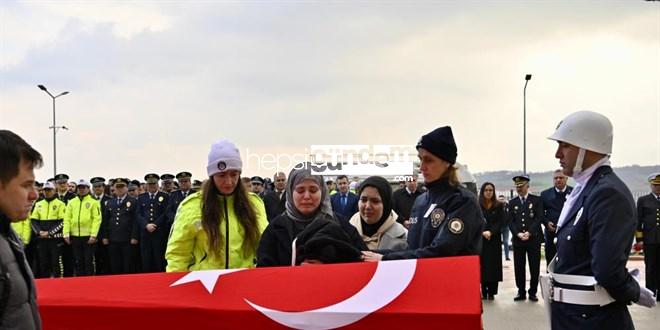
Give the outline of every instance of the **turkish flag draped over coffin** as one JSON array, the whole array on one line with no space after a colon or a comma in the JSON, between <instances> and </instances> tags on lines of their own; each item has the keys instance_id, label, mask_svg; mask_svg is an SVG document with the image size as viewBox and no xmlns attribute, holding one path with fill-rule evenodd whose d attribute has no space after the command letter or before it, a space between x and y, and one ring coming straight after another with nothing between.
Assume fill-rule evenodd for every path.
<instances>
[{"instance_id":1,"label":"turkish flag draped over coffin","mask_svg":"<svg viewBox=\"0 0 660 330\"><path fill-rule=\"evenodd\" d=\"M325 329L343 327L350 329L372 329L376 328L399 329L481 329L480 270L478 256L380 262L230 270L197 271L188 273L162 273L37 280L38 303L44 329L214 329L255 329L274 328Z\"/></svg>"}]
</instances>

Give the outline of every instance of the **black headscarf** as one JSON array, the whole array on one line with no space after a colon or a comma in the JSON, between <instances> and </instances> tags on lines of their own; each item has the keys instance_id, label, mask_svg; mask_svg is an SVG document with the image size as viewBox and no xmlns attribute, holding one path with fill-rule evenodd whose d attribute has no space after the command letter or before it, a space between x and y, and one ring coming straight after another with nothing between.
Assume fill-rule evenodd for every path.
<instances>
[{"instance_id":1,"label":"black headscarf","mask_svg":"<svg viewBox=\"0 0 660 330\"><path fill-rule=\"evenodd\" d=\"M373 224L369 224L361 218L362 231L365 236L373 236L390 215L392 211L391 199L392 193L392 189L389 183L385 178L378 176L371 176L363 181L360 186L358 192L358 196L360 196L364 188L369 187L373 187L377 189L383 204L383 212L379 221Z\"/></svg>"}]
</instances>

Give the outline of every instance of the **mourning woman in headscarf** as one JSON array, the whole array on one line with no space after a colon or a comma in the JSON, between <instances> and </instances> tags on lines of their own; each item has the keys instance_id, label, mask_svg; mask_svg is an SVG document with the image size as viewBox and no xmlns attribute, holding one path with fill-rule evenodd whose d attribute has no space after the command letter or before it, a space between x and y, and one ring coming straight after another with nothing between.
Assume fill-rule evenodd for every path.
<instances>
[{"instance_id":1,"label":"mourning woman in headscarf","mask_svg":"<svg viewBox=\"0 0 660 330\"><path fill-rule=\"evenodd\" d=\"M333 214L327 189L321 176L311 174L311 163L296 165L289 175L286 191L286 209L283 213L271 221L262 236L257 252L257 267L274 266L299 265L306 256L294 255L293 251L300 252L307 242L319 235L326 235L330 232L333 239L344 242L360 252L368 249L354 227L345 220L339 218ZM345 262L354 261L354 254L350 253L344 258L340 255L332 259L332 262ZM342 231L328 230L336 226L341 227ZM323 257L315 256L315 259L323 261Z\"/></svg>"},{"instance_id":2,"label":"mourning woman in headscarf","mask_svg":"<svg viewBox=\"0 0 660 330\"><path fill-rule=\"evenodd\" d=\"M398 216L392 209L391 197L392 195L392 189L389 183L385 178L378 176L372 176L363 181L358 190L359 201L358 206L359 211L350 219L350 223L355 227L370 250L402 250L407 248L407 231L403 225L396 221Z\"/></svg>"}]
</instances>

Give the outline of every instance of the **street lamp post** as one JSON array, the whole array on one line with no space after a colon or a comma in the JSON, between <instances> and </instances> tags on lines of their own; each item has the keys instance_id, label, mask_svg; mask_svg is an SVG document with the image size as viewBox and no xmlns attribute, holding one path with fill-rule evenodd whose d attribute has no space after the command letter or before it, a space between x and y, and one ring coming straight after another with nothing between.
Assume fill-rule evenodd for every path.
<instances>
[{"instance_id":1,"label":"street lamp post","mask_svg":"<svg viewBox=\"0 0 660 330\"><path fill-rule=\"evenodd\" d=\"M52 98L53 120L53 125L48 128L53 128L53 156L54 164L53 162L54 169L53 176L57 175L56 152L56 137L57 129L61 128L67 130L69 129L65 126L60 127L56 126L56 111L55 102L56 98L61 96L66 95L70 92L66 91L54 96L50 93L44 85L38 85L38 88L45 92Z\"/></svg>"},{"instance_id":2,"label":"street lamp post","mask_svg":"<svg viewBox=\"0 0 660 330\"><path fill-rule=\"evenodd\" d=\"M525 77L525 82L523 94L523 174L527 175L526 168L526 88L528 83L532 76L531 74L526 74Z\"/></svg>"}]
</instances>

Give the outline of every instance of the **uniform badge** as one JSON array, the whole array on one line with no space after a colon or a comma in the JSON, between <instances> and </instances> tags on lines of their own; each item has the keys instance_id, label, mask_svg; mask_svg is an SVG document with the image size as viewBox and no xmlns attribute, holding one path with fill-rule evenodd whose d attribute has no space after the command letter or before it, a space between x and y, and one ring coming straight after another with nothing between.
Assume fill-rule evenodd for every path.
<instances>
[{"instance_id":1,"label":"uniform badge","mask_svg":"<svg viewBox=\"0 0 660 330\"><path fill-rule=\"evenodd\" d=\"M223 171L226 169L226 163L222 161L217 164L217 166L218 170Z\"/></svg>"},{"instance_id":2,"label":"uniform badge","mask_svg":"<svg viewBox=\"0 0 660 330\"><path fill-rule=\"evenodd\" d=\"M105 207L106 205L107 207L108 201L107 199L104 203Z\"/></svg>"},{"instance_id":3,"label":"uniform badge","mask_svg":"<svg viewBox=\"0 0 660 330\"><path fill-rule=\"evenodd\" d=\"M519 207L516 205L515 207L514 205L514 210L518 210Z\"/></svg>"},{"instance_id":4,"label":"uniform badge","mask_svg":"<svg viewBox=\"0 0 660 330\"><path fill-rule=\"evenodd\" d=\"M127 208L131 206L131 202L130 201L126 203Z\"/></svg>"},{"instance_id":5,"label":"uniform badge","mask_svg":"<svg viewBox=\"0 0 660 330\"><path fill-rule=\"evenodd\" d=\"M533 209L533 204L531 203L530 202L529 207L530 210Z\"/></svg>"},{"instance_id":6,"label":"uniform badge","mask_svg":"<svg viewBox=\"0 0 660 330\"><path fill-rule=\"evenodd\" d=\"M57 205L53 205L53 209L52 207L53 211L55 211L57 210Z\"/></svg>"},{"instance_id":7,"label":"uniform badge","mask_svg":"<svg viewBox=\"0 0 660 330\"><path fill-rule=\"evenodd\" d=\"M90 208L90 204L88 201L85 205L85 206L88 210Z\"/></svg>"},{"instance_id":8,"label":"uniform badge","mask_svg":"<svg viewBox=\"0 0 660 330\"><path fill-rule=\"evenodd\" d=\"M435 228L439 227L442 222L445 218L445 213L442 209L438 208L431 212L430 217L432 227Z\"/></svg>"},{"instance_id":9,"label":"uniform badge","mask_svg":"<svg viewBox=\"0 0 660 330\"><path fill-rule=\"evenodd\" d=\"M159 202L163 202L164 199L161 195L158 200Z\"/></svg>"},{"instance_id":10,"label":"uniform badge","mask_svg":"<svg viewBox=\"0 0 660 330\"><path fill-rule=\"evenodd\" d=\"M458 218L454 218L449 221L448 226L449 230L454 234L460 234L463 232L464 228L464 224L462 220Z\"/></svg>"}]
</instances>

